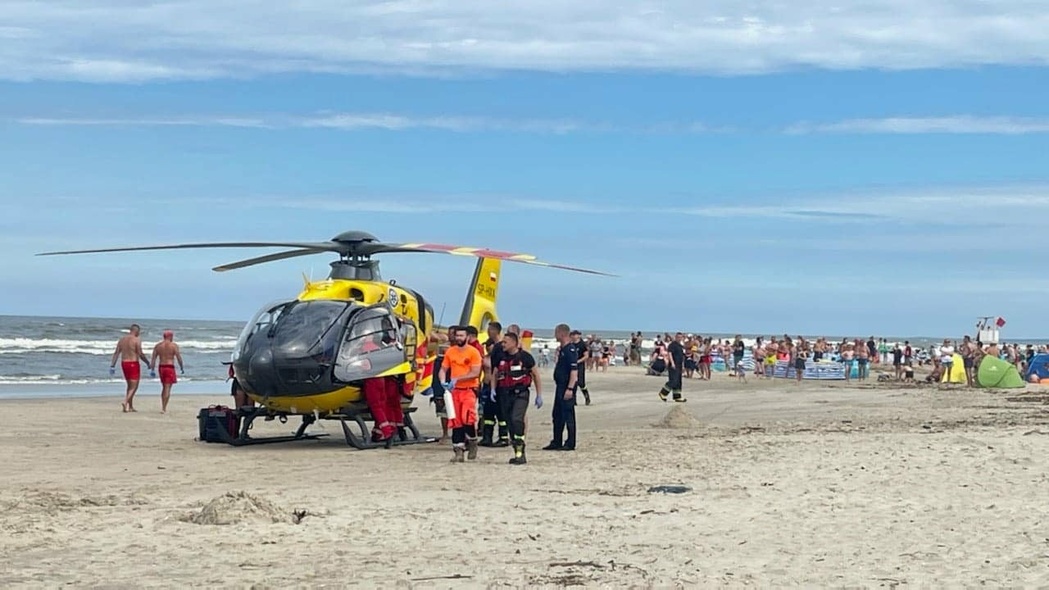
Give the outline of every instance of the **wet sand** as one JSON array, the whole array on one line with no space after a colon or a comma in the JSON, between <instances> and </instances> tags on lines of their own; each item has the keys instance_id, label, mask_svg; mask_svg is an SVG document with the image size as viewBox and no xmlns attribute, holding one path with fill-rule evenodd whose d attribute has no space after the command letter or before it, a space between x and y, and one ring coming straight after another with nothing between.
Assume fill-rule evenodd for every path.
<instances>
[{"instance_id":1,"label":"wet sand","mask_svg":"<svg viewBox=\"0 0 1049 590\"><path fill-rule=\"evenodd\" d=\"M1049 583L1049 509L1042 504L1049 465L1049 387L1004 392L835 382L738 381L716 374L713 382L686 381L687 404L662 403L655 394L663 380L620 368L588 376L594 404L577 410L581 436L577 452L542 452L550 437L550 393L542 410L531 409L528 466L508 466L509 449L482 449L476 464L450 464L450 447L434 444L362 452L346 447L336 423L323 424L328 439L240 448L196 442L198 408L230 397L173 396L169 415L160 415L157 397L142 398L137 414L121 414L119 398L0 401L0 452L5 459L0 495L0 587L104 586L116 588L210 586L281 588L291 585L426 588L513 586L673 587L771 585L888 587L913 586L1035 585ZM425 434L440 433L432 409L422 397L417 420ZM667 483L692 488L684 494L648 493L649 488ZM290 432L295 423L258 425L254 434Z\"/></svg>"}]
</instances>

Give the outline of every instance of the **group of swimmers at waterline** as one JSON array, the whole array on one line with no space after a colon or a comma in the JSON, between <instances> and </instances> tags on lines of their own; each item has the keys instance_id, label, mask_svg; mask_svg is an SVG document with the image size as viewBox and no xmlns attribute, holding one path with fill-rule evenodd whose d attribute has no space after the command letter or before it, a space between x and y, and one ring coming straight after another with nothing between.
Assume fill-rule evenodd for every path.
<instances>
[{"instance_id":1,"label":"group of swimmers at waterline","mask_svg":"<svg viewBox=\"0 0 1049 590\"><path fill-rule=\"evenodd\" d=\"M129 329L129 333L119 339L111 359L110 375L115 376L117 359L121 360L121 368L127 387L122 407L123 412L136 412L133 403L141 378L141 363L145 362L150 371L150 378L156 377L158 372L162 388L161 393L162 413L166 414L172 386L178 381L174 365L177 361L180 373L184 373L184 364L179 347L174 341L174 334L169 329L163 332L162 340L154 346L151 358L147 358L143 351L140 335L140 325L132 324Z\"/></svg>"}]
</instances>

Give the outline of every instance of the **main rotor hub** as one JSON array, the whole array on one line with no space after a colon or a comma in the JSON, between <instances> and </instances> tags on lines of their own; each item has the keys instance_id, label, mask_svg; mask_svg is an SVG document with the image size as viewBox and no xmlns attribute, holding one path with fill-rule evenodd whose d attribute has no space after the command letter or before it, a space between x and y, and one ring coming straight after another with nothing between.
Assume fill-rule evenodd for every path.
<instances>
[{"instance_id":1,"label":"main rotor hub","mask_svg":"<svg viewBox=\"0 0 1049 590\"><path fill-rule=\"evenodd\" d=\"M352 230L341 233L332 239L333 242L348 244L369 243L378 242L379 240L373 235L367 232L355 230Z\"/></svg>"}]
</instances>

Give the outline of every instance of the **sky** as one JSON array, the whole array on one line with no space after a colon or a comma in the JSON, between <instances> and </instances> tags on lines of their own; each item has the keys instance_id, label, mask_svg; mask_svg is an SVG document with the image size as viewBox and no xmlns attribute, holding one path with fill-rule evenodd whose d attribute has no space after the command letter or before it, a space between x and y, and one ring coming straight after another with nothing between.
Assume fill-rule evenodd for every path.
<instances>
[{"instance_id":1,"label":"sky","mask_svg":"<svg viewBox=\"0 0 1049 590\"><path fill-rule=\"evenodd\" d=\"M1043 311L1049 276L1042 263L1049 209L1049 9L1034 0L881 0L822 2L573 1L493 2L474 0L235 2L229 0L4 2L0 35L0 314L247 320L265 302L295 296L304 274L323 279L333 257L322 254L219 274L210 267L273 250L201 250L39 258L38 252L207 241L322 241L356 228L388 241L449 243L531 253L543 260L611 272L614 278L506 264L499 303L502 319L541 329L562 321L584 328L792 334L958 336L972 332L978 316L1004 316L1003 338L1049 336L1049 315ZM457 317L473 267L472 260L436 254L388 254L381 259L384 276L422 291L449 320Z\"/></svg>"}]
</instances>

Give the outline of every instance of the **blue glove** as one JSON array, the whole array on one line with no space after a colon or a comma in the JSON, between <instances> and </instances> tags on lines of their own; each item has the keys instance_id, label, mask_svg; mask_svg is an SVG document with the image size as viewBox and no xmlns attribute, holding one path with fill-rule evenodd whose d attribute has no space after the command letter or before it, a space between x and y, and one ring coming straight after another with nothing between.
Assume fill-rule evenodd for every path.
<instances>
[{"instance_id":1,"label":"blue glove","mask_svg":"<svg viewBox=\"0 0 1049 590\"><path fill-rule=\"evenodd\" d=\"M451 381L449 381L443 384L443 386L444 390L450 392L453 388L454 390L453 384Z\"/></svg>"},{"instance_id":2,"label":"blue glove","mask_svg":"<svg viewBox=\"0 0 1049 590\"><path fill-rule=\"evenodd\" d=\"M543 400L541 395L537 394L535 400L535 405L536 409L541 409L543 405Z\"/></svg>"},{"instance_id":3,"label":"blue glove","mask_svg":"<svg viewBox=\"0 0 1049 590\"><path fill-rule=\"evenodd\" d=\"M109 375L112 376L110 377L115 376L115 367L110 367L109 370Z\"/></svg>"},{"instance_id":4,"label":"blue glove","mask_svg":"<svg viewBox=\"0 0 1049 590\"><path fill-rule=\"evenodd\" d=\"M490 391L490 401L495 402L496 400L496 389L492 388Z\"/></svg>"}]
</instances>

